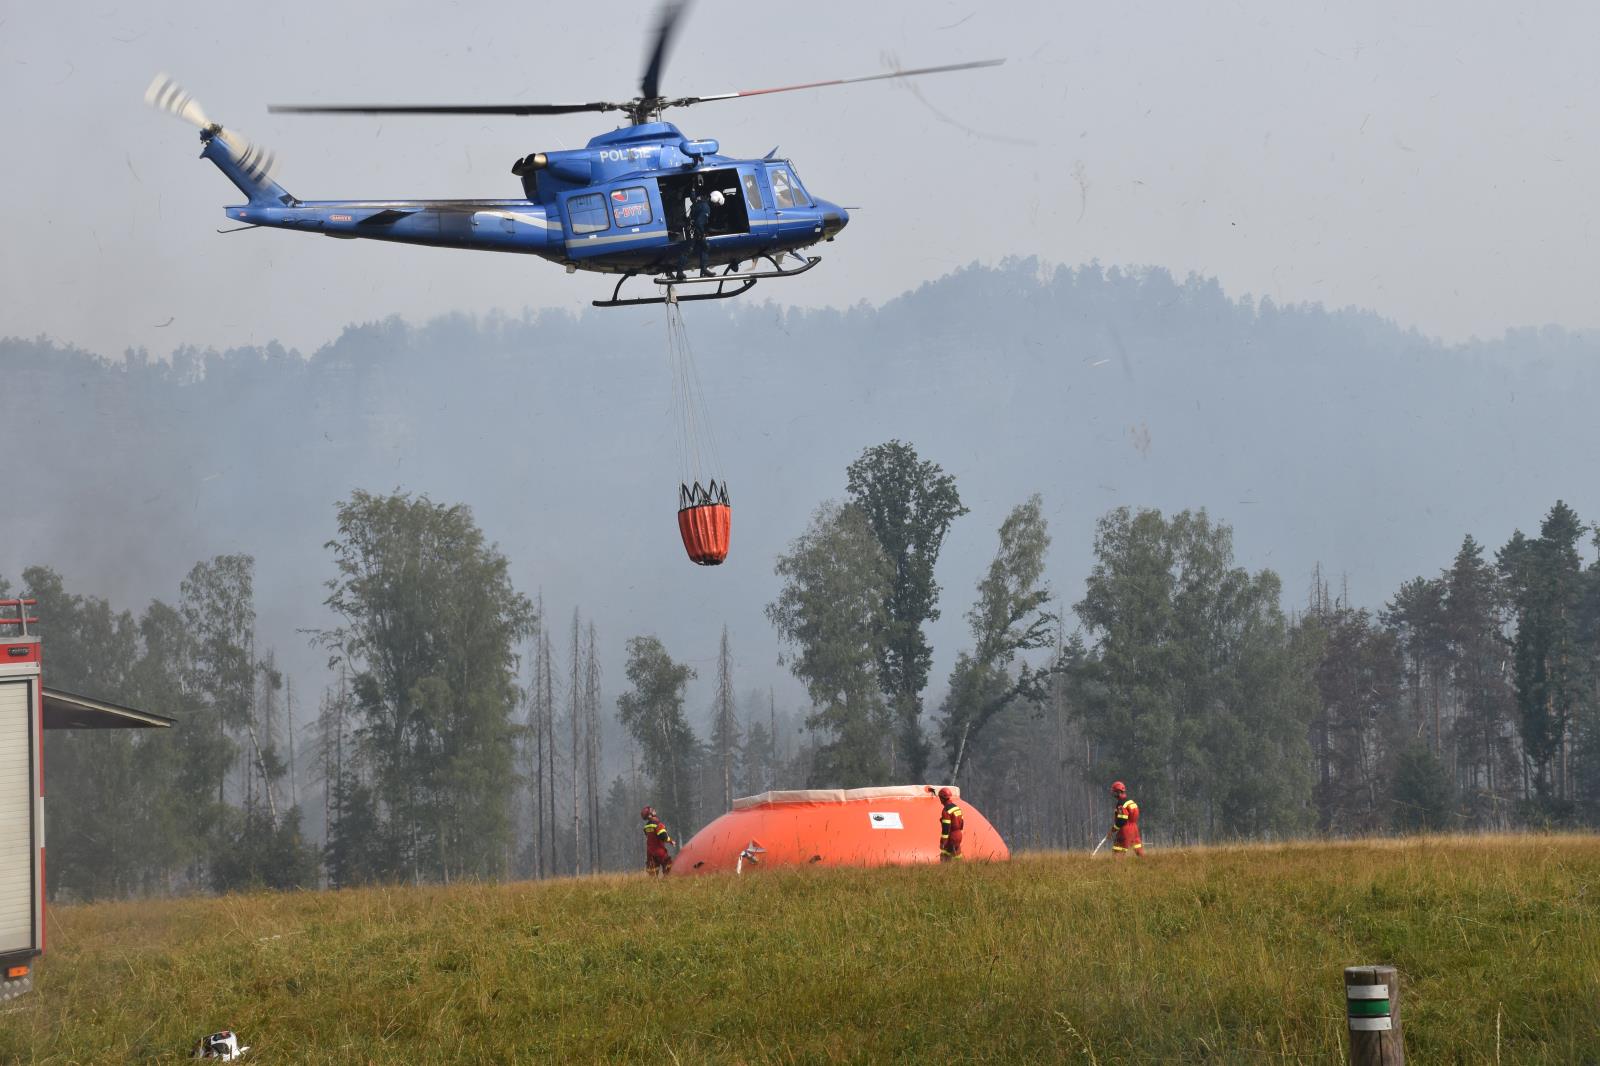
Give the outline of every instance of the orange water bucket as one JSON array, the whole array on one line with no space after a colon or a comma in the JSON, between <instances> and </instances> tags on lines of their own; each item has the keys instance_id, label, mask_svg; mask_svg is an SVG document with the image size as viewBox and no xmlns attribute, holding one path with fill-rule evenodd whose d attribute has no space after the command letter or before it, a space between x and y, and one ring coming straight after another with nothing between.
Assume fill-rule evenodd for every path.
<instances>
[{"instance_id":1,"label":"orange water bucket","mask_svg":"<svg viewBox=\"0 0 1600 1066\"><path fill-rule=\"evenodd\" d=\"M691 486L680 486L680 508L678 512L678 524L685 549L691 561L698 565L720 565L728 556L731 531L731 511L726 484L712 480L704 488L697 481Z\"/></svg>"}]
</instances>

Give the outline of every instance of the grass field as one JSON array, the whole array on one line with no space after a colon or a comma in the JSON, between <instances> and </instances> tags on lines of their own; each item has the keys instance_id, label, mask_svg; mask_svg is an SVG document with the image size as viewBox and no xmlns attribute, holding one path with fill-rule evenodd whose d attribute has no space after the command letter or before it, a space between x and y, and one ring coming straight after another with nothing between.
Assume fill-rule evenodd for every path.
<instances>
[{"instance_id":1,"label":"grass field","mask_svg":"<svg viewBox=\"0 0 1600 1066\"><path fill-rule=\"evenodd\" d=\"M1600 1063L1600 839L1557 836L1155 851L1143 862L1033 853L1006 864L873 870L762 871L754 877L652 880L628 875L528 884L247 896L55 908L39 986L26 1007L0 1017L0 1063L176 1062L202 1033L231 1026L256 1048L247 1061L280 1063L719 1062L1344 1062L1343 965L1397 964L1411 1063Z\"/></svg>"}]
</instances>

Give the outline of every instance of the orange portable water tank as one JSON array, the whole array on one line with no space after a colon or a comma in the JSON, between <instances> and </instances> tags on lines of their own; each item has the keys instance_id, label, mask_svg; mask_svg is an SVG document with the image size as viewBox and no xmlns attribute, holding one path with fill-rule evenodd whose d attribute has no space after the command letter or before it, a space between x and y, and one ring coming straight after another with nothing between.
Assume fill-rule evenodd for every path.
<instances>
[{"instance_id":1,"label":"orange portable water tank","mask_svg":"<svg viewBox=\"0 0 1600 1066\"><path fill-rule=\"evenodd\" d=\"M840 790L775 791L735 800L733 808L705 827L682 847L673 866L676 874L732 872L741 867L750 868L753 854L756 868L814 865L841 866L879 866L938 862L941 804L932 785L907 785ZM953 788L965 818L963 860L1007 860L1011 855L999 832Z\"/></svg>"},{"instance_id":2,"label":"orange portable water tank","mask_svg":"<svg viewBox=\"0 0 1600 1066\"><path fill-rule=\"evenodd\" d=\"M704 488L697 481L691 485L680 485L680 504L678 519L681 537L690 560L699 565L718 565L724 561L729 551L731 528L731 510L726 483L710 480Z\"/></svg>"}]
</instances>

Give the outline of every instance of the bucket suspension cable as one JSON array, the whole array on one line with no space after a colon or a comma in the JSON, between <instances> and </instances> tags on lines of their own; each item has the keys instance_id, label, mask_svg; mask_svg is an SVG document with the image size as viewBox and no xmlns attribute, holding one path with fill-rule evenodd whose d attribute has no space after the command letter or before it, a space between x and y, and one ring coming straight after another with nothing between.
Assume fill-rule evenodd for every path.
<instances>
[{"instance_id":1,"label":"bucket suspension cable","mask_svg":"<svg viewBox=\"0 0 1600 1066\"><path fill-rule=\"evenodd\" d=\"M685 474L680 486L678 524L684 547L691 561L700 565L719 565L728 554L731 523L731 511L727 482L714 476L721 473L721 457L706 408L700 379L674 290L669 288L667 302L668 349L673 381L673 400L678 429L680 468Z\"/></svg>"},{"instance_id":2,"label":"bucket suspension cable","mask_svg":"<svg viewBox=\"0 0 1600 1066\"><path fill-rule=\"evenodd\" d=\"M680 305L673 299L667 302L668 353L673 383L673 405L676 418L680 466L686 483L709 481L713 475L720 474L721 459L712 425L707 415L703 391L691 344L684 324Z\"/></svg>"}]
</instances>

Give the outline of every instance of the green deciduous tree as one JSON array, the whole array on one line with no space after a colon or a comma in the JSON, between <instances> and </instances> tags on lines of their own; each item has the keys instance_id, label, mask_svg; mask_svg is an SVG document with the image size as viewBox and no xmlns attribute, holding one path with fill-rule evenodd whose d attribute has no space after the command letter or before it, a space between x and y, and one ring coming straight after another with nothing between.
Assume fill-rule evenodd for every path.
<instances>
[{"instance_id":1,"label":"green deciduous tree","mask_svg":"<svg viewBox=\"0 0 1600 1066\"><path fill-rule=\"evenodd\" d=\"M881 688L894 713L896 728L891 770L899 772L902 760L909 780L923 779L927 760L927 746L921 730L921 693L926 686L933 654L923 630L924 623L937 620L940 588L933 575L943 541L953 521L968 511L959 498L954 479L933 462L920 459L912 445L895 440L869 448L847 468L849 500L860 509L890 568L890 578L877 628L876 655Z\"/></svg>"},{"instance_id":2,"label":"green deciduous tree","mask_svg":"<svg viewBox=\"0 0 1600 1066\"><path fill-rule=\"evenodd\" d=\"M791 650L786 657L791 671L806 687L813 709L806 722L810 728L824 730L827 738L815 756L812 784L821 787L858 787L884 782L888 773L892 718L879 685L880 637L886 630L886 604L894 575L860 507L830 503L819 508L807 529L778 560L774 569L784 583L777 599L765 609L771 621Z\"/></svg>"},{"instance_id":3,"label":"green deciduous tree","mask_svg":"<svg viewBox=\"0 0 1600 1066\"><path fill-rule=\"evenodd\" d=\"M978 601L966 615L975 641L971 651L962 651L953 670L940 731L954 780L958 778L966 746L976 743L986 724L1011 704L1037 704L1047 695L1051 669L1037 669L1025 662L1013 670L1020 654L1050 646L1056 616L1046 609L1053 594L1044 578L1045 557L1051 540L1038 494L1014 508L999 528L999 549L978 589Z\"/></svg>"},{"instance_id":4,"label":"green deciduous tree","mask_svg":"<svg viewBox=\"0 0 1600 1066\"><path fill-rule=\"evenodd\" d=\"M130 675L126 698L128 705L174 718L171 729L139 731L134 738L148 764L143 771L154 785L147 816L160 827L142 838L150 842L147 851L160 868L161 884L149 884L149 892L197 881L201 870L209 861L212 842L218 839L224 810L217 805L213 766L228 759L234 748L206 724L210 715L204 701L187 680L192 644L179 608L154 600L139 619L141 654Z\"/></svg>"},{"instance_id":5,"label":"green deciduous tree","mask_svg":"<svg viewBox=\"0 0 1600 1066\"><path fill-rule=\"evenodd\" d=\"M137 887L143 867L139 838L130 832L142 828L136 806L143 792L137 741L126 731L95 730L54 733L45 749L45 773L50 791L50 871L53 890L87 898L129 894ZM136 623L130 613L114 611L106 600L72 594L56 571L38 566L23 570L24 595L39 601L26 612L42 620L34 630L42 638L45 685L105 699L125 699L129 677L138 656Z\"/></svg>"},{"instance_id":6,"label":"green deciduous tree","mask_svg":"<svg viewBox=\"0 0 1600 1066\"><path fill-rule=\"evenodd\" d=\"M700 746L684 714L684 694L688 681L697 676L691 667L674 661L658 637L641 635L628 640L625 674L631 687L617 701L619 717L641 749L644 770L651 780L656 798L652 802L672 824L676 822L681 833L688 831L684 822L692 816L691 796Z\"/></svg>"},{"instance_id":7,"label":"green deciduous tree","mask_svg":"<svg viewBox=\"0 0 1600 1066\"><path fill-rule=\"evenodd\" d=\"M370 765L384 844L382 874L432 880L502 873L509 843L514 776L515 649L535 621L534 607L510 582L506 557L485 541L468 508L399 493L382 497L358 491L338 505L338 536L328 543L339 575L329 582L327 604L344 622L320 638L351 670L361 748Z\"/></svg>"},{"instance_id":8,"label":"green deciduous tree","mask_svg":"<svg viewBox=\"0 0 1600 1066\"><path fill-rule=\"evenodd\" d=\"M1308 655L1294 644L1279 604L1280 583L1270 570L1253 575L1233 564L1231 531L1200 512L1182 512L1167 521L1158 511L1118 509L1100 520L1095 541L1096 561L1077 611L1095 644L1080 668L1082 698L1073 705L1099 749L1107 772L1128 781L1152 820L1187 838L1290 832L1309 821L1309 752L1305 732L1316 706Z\"/></svg>"},{"instance_id":9,"label":"green deciduous tree","mask_svg":"<svg viewBox=\"0 0 1600 1066\"><path fill-rule=\"evenodd\" d=\"M157 601L136 622L130 613L113 611L105 599L69 593L61 577L49 568L32 567L25 571L28 594L38 598L46 685L134 706L178 719L173 730L66 730L52 733L45 749L45 773L50 786L51 890L83 898L132 896L202 883L204 869L219 840L222 812L215 795L219 762L225 770L233 748L220 746L215 732L204 727L208 708L186 686L191 642L177 610Z\"/></svg>"},{"instance_id":10,"label":"green deciduous tree","mask_svg":"<svg viewBox=\"0 0 1600 1066\"><path fill-rule=\"evenodd\" d=\"M234 738L249 723L254 701L255 667L252 654L256 621L253 590L254 560L247 554L224 555L195 565L180 585L180 613L188 635L187 682L206 708L204 720L188 724L188 729L202 728L216 736L215 750L219 756L212 765L218 812L226 810L227 773L240 748Z\"/></svg>"}]
</instances>

